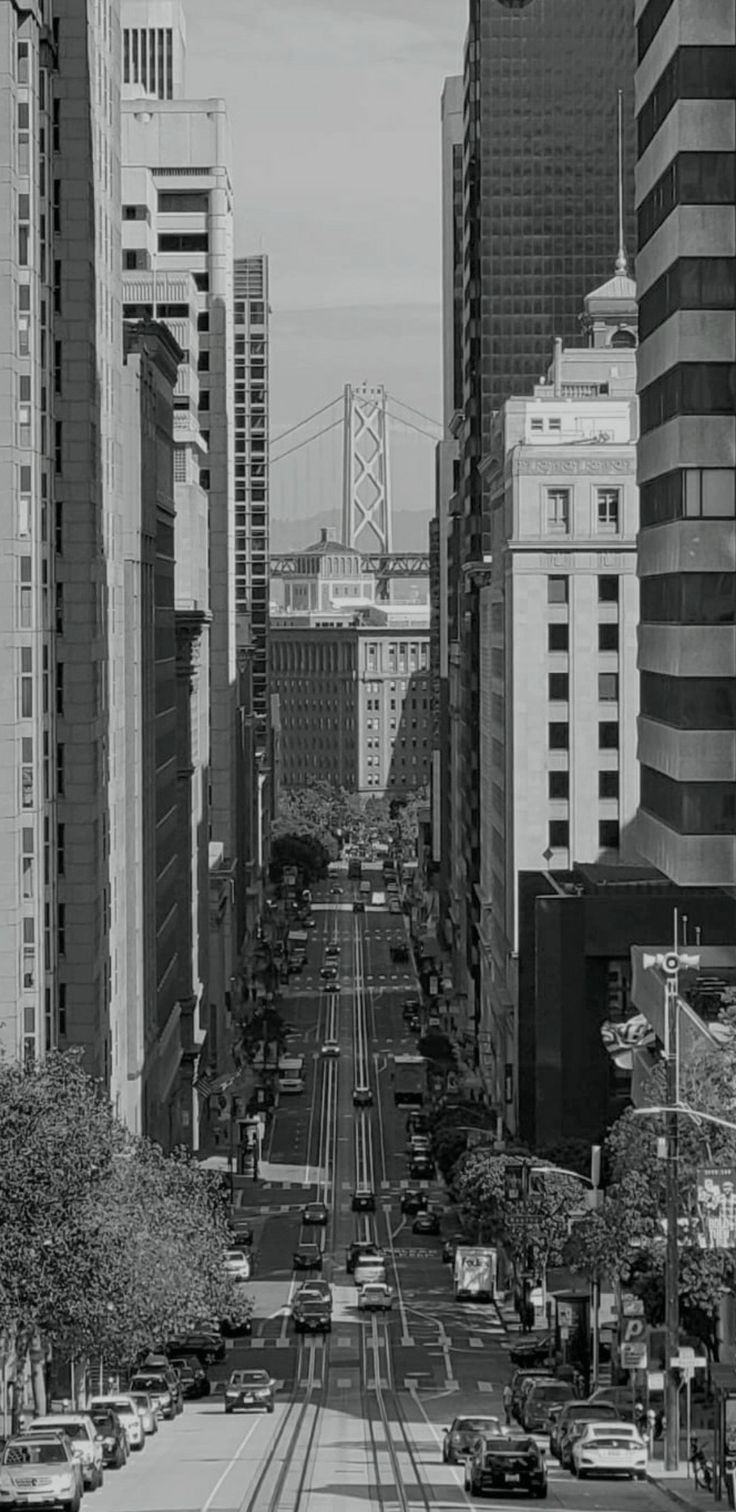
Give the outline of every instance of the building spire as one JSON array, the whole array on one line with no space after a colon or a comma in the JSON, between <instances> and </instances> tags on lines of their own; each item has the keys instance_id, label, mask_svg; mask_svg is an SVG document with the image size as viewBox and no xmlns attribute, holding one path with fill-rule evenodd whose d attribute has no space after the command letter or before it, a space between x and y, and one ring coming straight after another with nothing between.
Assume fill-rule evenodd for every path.
<instances>
[{"instance_id":1,"label":"building spire","mask_svg":"<svg viewBox=\"0 0 736 1512\"><path fill-rule=\"evenodd\" d=\"M618 248L615 265L615 274L627 276L629 272L628 261L625 245L624 234L623 193L623 91L619 88L617 107L617 150L618 202Z\"/></svg>"}]
</instances>

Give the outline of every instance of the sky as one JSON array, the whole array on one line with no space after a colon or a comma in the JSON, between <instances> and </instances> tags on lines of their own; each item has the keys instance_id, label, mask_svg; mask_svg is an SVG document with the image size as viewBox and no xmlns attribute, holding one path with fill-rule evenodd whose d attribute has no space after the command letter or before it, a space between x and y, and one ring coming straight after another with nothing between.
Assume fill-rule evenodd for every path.
<instances>
[{"instance_id":1,"label":"sky","mask_svg":"<svg viewBox=\"0 0 736 1512\"><path fill-rule=\"evenodd\" d=\"M236 216L236 255L269 254L272 350L271 411L272 438L340 394L346 382L383 383L396 398L433 417L441 414L440 275L440 98L444 77L460 71L468 0L206 0L186 0L189 96L225 98L229 109ZM272 468L272 511L276 519L310 517L339 507L339 430ZM432 443L396 425L391 438L394 509L431 513L434 467Z\"/></svg>"}]
</instances>

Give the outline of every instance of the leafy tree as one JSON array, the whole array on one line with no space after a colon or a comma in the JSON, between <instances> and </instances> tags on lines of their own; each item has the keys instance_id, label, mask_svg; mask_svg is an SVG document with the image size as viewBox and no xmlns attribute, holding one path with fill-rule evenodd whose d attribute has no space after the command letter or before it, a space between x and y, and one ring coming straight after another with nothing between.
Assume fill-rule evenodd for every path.
<instances>
[{"instance_id":1,"label":"leafy tree","mask_svg":"<svg viewBox=\"0 0 736 1512\"><path fill-rule=\"evenodd\" d=\"M454 1192L466 1221L476 1224L478 1232L502 1244L513 1261L518 1274L530 1270L539 1275L551 1262L560 1261L568 1235L571 1214L583 1203L583 1186L573 1177L555 1172L530 1172L528 1196L521 1198L514 1194L512 1180L521 1163L518 1156L495 1153L480 1146L461 1157L453 1173L452 1182Z\"/></svg>"},{"instance_id":2,"label":"leafy tree","mask_svg":"<svg viewBox=\"0 0 736 1512\"><path fill-rule=\"evenodd\" d=\"M14 1337L18 1362L30 1358L36 1407L45 1410L43 1359L50 1344L57 1360L75 1359L80 1382L91 1356L117 1363L132 1359L142 1348L206 1316L225 1317L236 1305L236 1293L221 1264L228 1233L216 1182L186 1151L167 1156L149 1141L132 1137L114 1116L103 1089L84 1073L79 1054L52 1054L44 1062L24 1067L0 1063L0 1326Z\"/></svg>"},{"instance_id":3,"label":"leafy tree","mask_svg":"<svg viewBox=\"0 0 736 1512\"><path fill-rule=\"evenodd\" d=\"M571 1242L573 1263L582 1269L607 1273L640 1296L649 1322L661 1322L664 1305L666 1162L660 1158L658 1142L666 1132L665 1116L641 1117L630 1108L616 1121L607 1138L606 1151L611 1180L603 1207L580 1221ZM736 1132L680 1115L678 1122L678 1194L680 1315L682 1324L717 1357L717 1315L721 1295L736 1286L736 1266L731 1251L707 1251L700 1246L700 1220L696 1208L696 1167L705 1163L736 1164ZM736 1043L727 1043L722 1049L703 1051L682 1068L680 1096L684 1106L736 1122ZM660 1065L653 1070L644 1093L654 1107L666 1104L665 1071Z\"/></svg>"},{"instance_id":4,"label":"leafy tree","mask_svg":"<svg viewBox=\"0 0 736 1512\"><path fill-rule=\"evenodd\" d=\"M469 1141L468 1128L495 1129L495 1115L482 1104L464 1102L453 1107L444 1109L432 1123L432 1147L436 1162L447 1181L458 1159L467 1151Z\"/></svg>"},{"instance_id":5,"label":"leafy tree","mask_svg":"<svg viewBox=\"0 0 736 1512\"><path fill-rule=\"evenodd\" d=\"M280 882L285 867L295 866L300 872L306 884L326 876L331 853L324 842L313 832L281 834L275 838L272 844L270 874L273 881Z\"/></svg>"}]
</instances>

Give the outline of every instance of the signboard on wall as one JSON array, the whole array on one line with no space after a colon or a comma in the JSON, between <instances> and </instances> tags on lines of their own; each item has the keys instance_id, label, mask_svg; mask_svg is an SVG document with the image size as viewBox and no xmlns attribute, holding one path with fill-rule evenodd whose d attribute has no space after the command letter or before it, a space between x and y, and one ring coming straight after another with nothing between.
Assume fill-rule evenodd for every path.
<instances>
[{"instance_id":1,"label":"signboard on wall","mask_svg":"<svg viewBox=\"0 0 736 1512\"><path fill-rule=\"evenodd\" d=\"M700 1242L703 1247L710 1250L726 1250L736 1248L736 1166L708 1166L697 1169L697 1201L701 1230Z\"/></svg>"}]
</instances>

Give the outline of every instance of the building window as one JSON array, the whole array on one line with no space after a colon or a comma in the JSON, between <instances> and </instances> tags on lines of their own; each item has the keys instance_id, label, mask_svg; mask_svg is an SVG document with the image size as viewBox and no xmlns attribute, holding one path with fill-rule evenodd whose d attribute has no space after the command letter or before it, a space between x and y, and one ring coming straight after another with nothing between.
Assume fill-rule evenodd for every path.
<instances>
[{"instance_id":1,"label":"building window","mask_svg":"<svg viewBox=\"0 0 736 1512\"><path fill-rule=\"evenodd\" d=\"M547 532L551 534L565 534L569 533L570 513L570 489L549 489L546 494L546 524Z\"/></svg>"},{"instance_id":2,"label":"building window","mask_svg":"<svg viewBox=\"0 0 736 1512\"><path fill-rule=\"evenodd\" d=\"M643 341L675 313L681 310L733 310L736 306L736 257L689 257L679 259L667 269L642 297L639 309L639 334Z\"/></svg>"},{"instance_id":3,"label":"building window","mask_svg":"<svg viewBox=\"0 0 736 1512\"><path fill-rule=\"evenodd\" d=\"M598 695L599 701L618 701L618 674L605 672L598 675Z\"/></svg>"},{"instance_id":4,"label":"building window","mask_svg":"<svg viewBox=\"0 0 736 1512\"><path fill-rule=\"evenodd\" d=\"M569 773L566 771L553 771L548 773L548 788L549 798L553 800L567 800L569 797Z\"/></svg>"},{"instance_id":5,"label":"building window","mask_svg":"<svg viewBox=\"0 0 736 1512\"><path fill-rule=\"evenodd\" d=\"M619 741L619 726L617 721L600 721L598 727L598 741L599 749L618 749Z\"/></svg>"},{"instance_id":6,"label":"building window","mask_svg":"<svg viewBox=\"0 0 736 1512\"><path fill-rule=\"evenodd\" d=\"M598 603L618 603L619 599L619 577L602 575L598 577Z\"/></svg>"},{"instance_id":7,"label":"building window","mask_svg":"<svg viewBox=\"0 0 736 1512\"><path fill-rule=\"evenodd\" d=\"M566 722L557 722L553 721L548 723L548 746L550 750L567 750L569 746L569 724Z\"/></svg>"},{"instance_id":8,"label":"building window","mask_svg":"<svg viewBox=\"0 0 736 1512\"><path fill-rule=\"evenodd\" d=\"M604 488L597 490L597 526L599 533L616 534L620 529L620 493L619 489Z\"/></svg>"},{"instance_id":9,"label":"building window","mask_svg":"<svg viewBox=\"0 0 736 1512\"><path fill-rule=\"evenodd\" d=\"M733 416L736 399L736 364L724 362L685 362L676 364L645 388L640 396L641 433L647 434L678 416L716 415Z\"/></svg>"},{"instance_id":10,"label":"building window","mask_svg":"<svg viewBox=\"0 0 736 1512\"><path fill-rule=\"evenodd\" d=\"M567 604L569 600L569 580L568 576L558 576L554 575L547 578L547 591L548 603L553 604Z\"/></svg>"},{"instance_id":11,"label":"building window","mask_svg":"<svg viewBox=\"0 0 736 1512\"><path fill-rule=\"evenodd\" d=\"M598 651L604 653L616 653L619 649L619 625L615 623L603 623L598 625Z\"/></svg>"},{"instance_id":12,"label":"building window","mask_svg":"<svg viewBox=\"0 0 736 1512\"><path fill-rule=\"evenodd\" d=\"M548 697L550 701L567 701L569 694L569 674L556 672L548 674Z\"/></svg>"},{"instance_id":13,"label":"building window","mask_svg":"<svg viewBox=\"0 0 736 1512\"><path fill-rule=\"evenodd\" d=\"M556 819L549 821L548 830L548 843L551 850L567 849L569 844L569 821Z\"/></svg>"},{"instance_id":14,"label":"building window","mask_svg":"<svg viewBox=\"0 0 736 1512\"><path fill-rule=\"evenodd\" d=\"M599 798L603 800L616 800L619 796L619 773L615 770L601 770L598 774L598 790Z\"/></svg>"},{"instance_id":15,"label":"building window","mask_svg":"<svg viewBox=\"0 0 736 1512\"><path fill-rule=\"evenodd\" d=\"M618 820L610 819L599 821L599 845L601 849L619 849L619 824Z\"/></svg>"},{"instance_id":16,"label":"building window","mask_svg":"<svg viewBox=\"0 0 736 1512\"><path fill-rule=\"evenodd\" d=\"M553 623L548 626L548 650L551 652L567 652L569 645L569 626L565 623Z\"/></svg>"},{"instance_id":17,"label":"building window","mask_svg":"<svg viewBox=\"0 0 736 1512\"><path fill-rule=\"evenodd\" d=\"M162 252L179 253L207 253L209 249L209 241L207 233L167 233L158 235L158 250Z\"/></svg>"}]
</instances>

